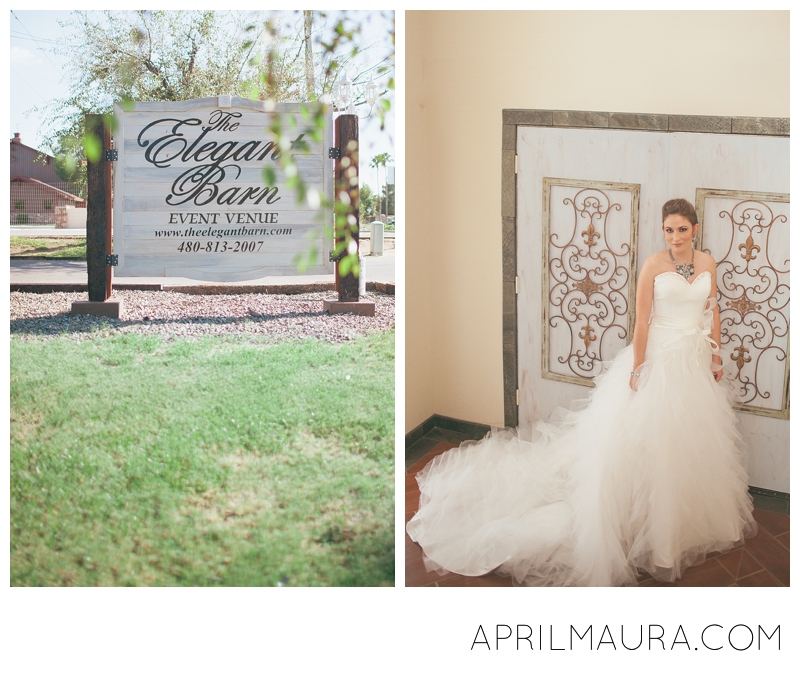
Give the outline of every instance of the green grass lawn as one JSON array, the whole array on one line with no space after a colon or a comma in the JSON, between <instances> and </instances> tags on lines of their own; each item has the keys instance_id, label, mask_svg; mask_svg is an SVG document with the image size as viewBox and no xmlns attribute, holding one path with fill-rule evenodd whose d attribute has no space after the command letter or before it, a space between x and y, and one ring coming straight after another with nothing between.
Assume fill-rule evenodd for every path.
<instances>
[{"instance_id":1,"label":"green grass lawn","mask_svg":"<svg viewBox=\"0 0 800 677\"><path fill-rule=\"evenodd\" d=\"M11 450L11 585L292 586L394 585L394 331L339 344L316 341L273 343L234 338L211 338L193 341L122 335L75 343L66 337L39 342L13 337L10 346Z\"/></svg>"},{"instance_id":2,"label":"green grass lawn","mask_svg":"<svg viewBox=\"0 0 800 677\"><path fill-rule=\"evenodd\" d=\"M10 250L12 258L59 259L73 259L86 260L86 237L44 237L10 236Z\"/></svg>"}]
</instances>

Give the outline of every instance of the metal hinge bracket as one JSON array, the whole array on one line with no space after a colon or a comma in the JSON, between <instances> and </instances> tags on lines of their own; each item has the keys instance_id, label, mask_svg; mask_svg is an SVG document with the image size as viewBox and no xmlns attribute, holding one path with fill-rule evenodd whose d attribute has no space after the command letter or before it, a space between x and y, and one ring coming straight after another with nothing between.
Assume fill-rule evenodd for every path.
<instances>
[{"instance_id":1,"label":"metal hinge bracket","mask_svg":"<svg viewBox=\"0 0 800 677\"><path fill-rule=\"evenodd\" d=\"M328 157L331 159L340 159L341 157L341 149L337 147L330 147L328 153Z\"/></svg>"},{"instance_id":2,"label":"metal hinge bracket","mask_svg":"<svg viewBox=\"0 0 800 677\"><path fill-rule=\"evenodd\" d=\"M118 255L114 254L111 254L106 256L106 266L110 267L114 267L118 265Z\"/></svg>"},{"instance_id":3,"label":"metal hinge bracket","mask_svg":"<svg viewBox=\"0 0 800 677\"><path fill-rule=\"evenodd\" d=\"M329 261L334 262L338 262L343 258L346 253L346 250L343 250L337 255L334 254L334 250L330 250L329 253Z\"/></svg>"},{"instance_id":4,"label":"metal hinge bracket","mask_svg":"<svg viewBox=\"0 0 800 677\"><path fill-rule=\"evenodd\" d=\"M118 149L105 149L105 160L112 162L118 160Z\"/></svg>"},{"instance_id":5,"label":"metal hinge bracket","mask_svg":"<svg viewBox=\"0 0 800 677\"><path fill-rule=\"evenodd\" d=\"M516 405L519 406L520 402L520 393L519 389L516 389Z\"/></svg>"},{"instance_id":6,"label":"metal hinge bracket","mask_svg":"<svg viewBox=\"0 0 800 677\"><path fill-rule=\"evenodd\" d=\"M514 168L515 174L518 174L518 156L519 155L515 154L515 164Z\"/></svg>"},{"instance_id":7,"label":"metal hinge bracket","mask_svg":"<svg viewBox=\"0 0 800 677\"><path fill-rule=\"evenodd\" d=\"M515 276L515 292L518 296L519 292L519 276Z\"/></svg>"}]
</instances>

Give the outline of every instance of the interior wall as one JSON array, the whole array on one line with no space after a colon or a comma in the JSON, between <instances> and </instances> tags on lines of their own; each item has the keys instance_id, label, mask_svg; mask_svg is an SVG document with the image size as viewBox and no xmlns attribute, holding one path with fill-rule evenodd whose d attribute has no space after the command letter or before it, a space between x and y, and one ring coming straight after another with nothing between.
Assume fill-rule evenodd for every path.
<instances>
[{"instance_id":1,"label":"interior wall","mask_svg":"<svg viewBox=\"0 0 800 677\"><path fill-rule=\"evenodd\" d=\"M422 51L418 49L407 49L405 66L406 130L405 154L407 158L413 158L405 171L406 259L405 271L406 323L405 351L406 433L434 414L433 325L431 314L432 302L431 256L436 247L433 233L426 237L428 206L426 185L428 180L427 139L429 135L425 120L427 100ZM421 43L425 29L423 16L419 13L406 14L405 31Z\"/></svg>"},{"instance_id":2,"label":"interior wall","mask_svg":"<svg viewBox=\"0 0 800 677\"><path fill-rule=\"evenodd\" d=\"M501 178L502 110L511 108L767 117L789 117L789 11L694 11L688 12L554 11L410 11L406 13L406 372L406 433L434 413L488 425L503 425L502 343Z\"/></svg>"}]
</instances>

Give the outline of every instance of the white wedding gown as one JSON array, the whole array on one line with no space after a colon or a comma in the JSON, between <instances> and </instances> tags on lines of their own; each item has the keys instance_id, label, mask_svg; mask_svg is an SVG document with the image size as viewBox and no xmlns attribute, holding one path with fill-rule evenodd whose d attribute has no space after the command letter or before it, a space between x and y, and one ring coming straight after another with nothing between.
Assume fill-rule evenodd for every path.
<instances>
[{"instance_id":1,"label":"white wedding gown","mask_svg":"<svg viewBox=\"0 0 800 677\"><path fill-rule=\"evenodd\" d=\"M690 283L676 272L657 275L645 360L636 393L629 389L633 347L625 347L599 378L589 400L579 401L557 421L538 423L530 442L511 430L495 431L479 442L468 442L435 458L416 476L421 491L419 512L406 525L410 537L422 546L427 568L475 577L492 571L512 576L516 584L610 586L635 584L638 572L645 571L662 580L673 581L689 565L700 562L707 553L730 550L756 531L729 388L725 378L717 384L711 372L710 272L701 273Z\"/></svg>"}]
</instances>

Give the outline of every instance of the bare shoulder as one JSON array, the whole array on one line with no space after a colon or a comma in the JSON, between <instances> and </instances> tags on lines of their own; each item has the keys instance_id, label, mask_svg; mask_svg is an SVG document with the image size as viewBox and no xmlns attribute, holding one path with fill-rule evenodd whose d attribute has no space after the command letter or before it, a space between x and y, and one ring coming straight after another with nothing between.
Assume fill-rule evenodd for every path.
<instances>
[{"instance_id":1,"label":"bare shoulder","mask_svg":"<svg viewBox=\"0 0 800 677\"><path fill-rule=\"evenodd\" d=\"M700 270L708 270L712 272L716 270L716 260L709 254L699 250L695 250L695 261L696 267Z\"/></svg>"},{"instance_id":2,"label":"bare shoulder","mask_svg":"<svg viewBox=\"0 0 800 677\"><path fill-rule=\"evenodd\" d=\"M663 272L664 267L663 256L663 252L659 252L648 257L643 263L640 275L642 277L655 277L658 273Z\"/></svg>"},{"instance_id":3,"label":"bare shoulder","mask_svg":"<svg viewBox=\"0 0 800 677\"><path fill-rule=\"evenodd\" d=\"M644 322L649 317L650 313L656 276L661 272L661 264L658 260L658 255L653 255L645 259L637 278L636 290L637 326L639 326L640 318L644 318Z\"/></svg>"}]
</instances>

